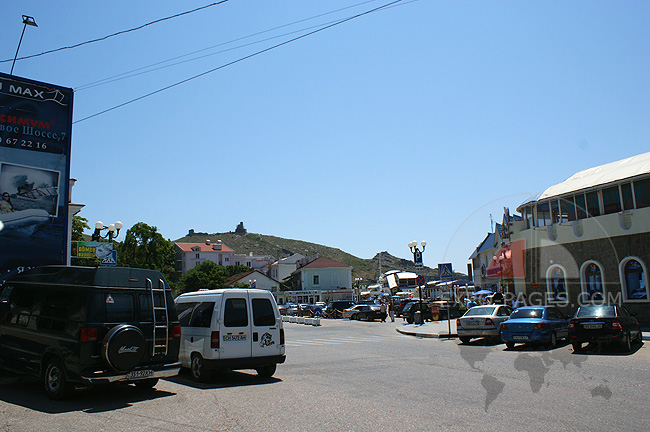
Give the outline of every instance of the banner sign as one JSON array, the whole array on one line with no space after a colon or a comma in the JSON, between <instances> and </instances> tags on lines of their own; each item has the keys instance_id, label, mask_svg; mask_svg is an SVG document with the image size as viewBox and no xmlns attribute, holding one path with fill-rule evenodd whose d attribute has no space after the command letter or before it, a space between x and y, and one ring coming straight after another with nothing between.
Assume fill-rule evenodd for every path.
<instances>
[{"instance_id":1,"label":"banner sign","mask_svg":"<svg viewBox=\"0 0 650 432\"><path fill-rule=\"evenodd\" d=\"M12 275L35 266L66 263L68 251L68 214L73 91L71 89L0 73L0 194L0 220L4 228L0 231L0 283Z\"/></svg>"},{"instance_id":2,"label":"banner sign","mask_svg":"<svg viewBox=\"0 0 650 432\"><path fill-rule=\"evenodd\" d=\"M81 258L95 258L102 259L111 255L113 251L113 244L105 242L87 242L80 241L76 242L72 242L71 255L72 257Z\"/></svg>"}]
</instances>

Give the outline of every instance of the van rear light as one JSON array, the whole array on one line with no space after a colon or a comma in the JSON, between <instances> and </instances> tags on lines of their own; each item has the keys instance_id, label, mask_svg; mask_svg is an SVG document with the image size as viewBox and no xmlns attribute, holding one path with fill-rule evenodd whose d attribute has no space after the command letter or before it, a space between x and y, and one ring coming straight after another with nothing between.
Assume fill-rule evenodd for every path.
<instances>
[{"instance_id":1,"label":"van rear light","mask_svg":"<svg viewBox=\"0 0 650 432\"><path fill-rule=\"evenodd\" d=\"M219 331L212 331L211 334L211 338L210 340L212 349L216 349L220 348L220 335Z\"/></svg>"},{"instance_id":2,"label":"van rear light","mask_svg":"<svg viewBox=\"0 0 650 432\"><path fill-rule=\"evenodd\" d=\"M172 332L174 340L175 339L180 339L181 335L181 326L179 325L175 325L177 326L173 326Z\"/></svg>"},{"instance_id":3,"label":"van rear light","mask_svg":"<svg viewBox=\"0 0 650 432\"><path fill-rule=\"evenodd\" d=\"M285 343L285 336L284 329L280 329L280 345L284 345Z\"/></svg>"},{"instance_id":4,"label":"van rear light","mask_svg":"<svg viewBox=\"0 0 650 432\"><path fill-rule=\"evenodd\" d=\"M612 329L617 330L622 330L622 326L619 321L615 320L613 321L612 322Z\"/></svg>"},{"instance_id":5,"label":"van rear light","mask_svg":"<svg viewBox=\"0 0 650 432\"><path fill-rule=\"evenodd\" d=\"M98 339L98 329L96 328L81 328L80 335L80 339L79 337L80 342L96 342Z\"/></svg>"}]
</instances>

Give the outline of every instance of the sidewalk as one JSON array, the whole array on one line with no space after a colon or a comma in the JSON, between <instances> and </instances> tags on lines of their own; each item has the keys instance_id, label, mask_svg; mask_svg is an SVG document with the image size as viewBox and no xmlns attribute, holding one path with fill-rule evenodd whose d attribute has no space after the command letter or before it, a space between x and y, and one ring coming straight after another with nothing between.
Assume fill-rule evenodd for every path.
<instances>
[{"instance_id":1,"label":"sidewalk","mask_svg":"<svg viewBox=\"0 0 650 432\"><path fill-rule=\"evenodd\" d=\"M449 325L447 320L441 321L427 322L423 324L407 324L405 320L403 325L397 325L396 330L399 333L411 336L426 338L457 338L456 327L456 320L452 319ZM643 328L643 340L650 340L650 329ZM400 317L394 323L399 324Z\"/></svg>"}]
</instances>

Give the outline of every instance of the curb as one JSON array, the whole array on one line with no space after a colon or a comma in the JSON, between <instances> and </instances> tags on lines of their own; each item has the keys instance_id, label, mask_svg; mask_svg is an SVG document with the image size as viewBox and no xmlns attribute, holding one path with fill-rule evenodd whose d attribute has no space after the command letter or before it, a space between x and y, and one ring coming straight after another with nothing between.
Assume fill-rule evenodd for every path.
<instances>
[{"instance_id":1,"label":"curb","mask_svg":"<svg viewBox=\"0 0 650 432\"><path fill-rule=\"evenodd\" d=\"M434 333L427 333L412 331L408 331L404 330L399 327L396 327L396 331L401 334L417 337L424 338L439 338L437 339L446 338L456 338L458 334L452 333L450 334L446 333L442 333L438 334Z\"/></svg>"}]
</instances>

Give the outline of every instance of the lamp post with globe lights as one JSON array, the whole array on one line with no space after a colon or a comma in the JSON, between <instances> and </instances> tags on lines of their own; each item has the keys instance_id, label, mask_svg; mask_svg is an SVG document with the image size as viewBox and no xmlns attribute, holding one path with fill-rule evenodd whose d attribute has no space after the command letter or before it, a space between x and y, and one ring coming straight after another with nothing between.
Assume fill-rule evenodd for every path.
<instances>
[{"instance_id":1,"label":"lamp post with globe lights","mask_svg":"<svg viewBox=\"0 0 650 432\"><path fill-rule=\"evenodd\" d=\"M409 248L413 255L413 260L416 267L423 267L422 254L425 249L427 242L422 240L420 244L422 248L421 251L418 247L418 243L414 239L414 241L408 243ZM422 288L420 283L418 283L419 306L420 318L422 315Z\"/></svg>"},{"instance_id":2,"label":"lamp post with globe lights","mask_svg":"<svg viewBox=\"0 0 650 432\"><path fill-rule=\"evenodd\" d=\"M92 241L98 241L102 238L107 238L109 242L110 242L119 235L120 230L122 229L123 225L121 221L117 221L113 224L106 226L100 221L95 222L95 230L92 235ZM100 231L107 230L106 235L102 235Z\"/></svg>"}]
</instances>

